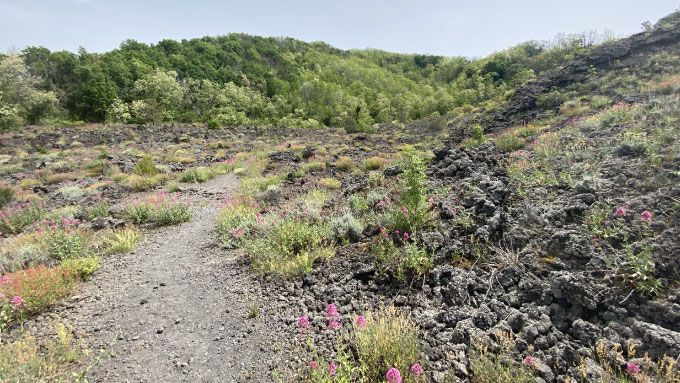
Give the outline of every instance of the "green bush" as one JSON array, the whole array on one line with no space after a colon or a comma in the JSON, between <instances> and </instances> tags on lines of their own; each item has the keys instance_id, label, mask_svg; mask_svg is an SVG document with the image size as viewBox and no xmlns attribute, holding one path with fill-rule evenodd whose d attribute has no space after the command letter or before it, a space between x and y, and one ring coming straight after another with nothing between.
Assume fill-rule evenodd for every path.
<instances>
[{"instance_id":1,"label":"green bush","mask_svg":"<svg viewBox=\"0 0 680 383\"><path fill-rule=\"evenodd\" d=\"M14 198L15 194L14 190L10 187L4 185L0 185L0 208L2 208L10 203Z\"/></svg>"},{"instance_id":2,"label":"green bush","mask_svg":"<svg viewBox=\"0 0 680 383\"><path fill-rule=\"evenodd\" d=\"M0 212L0 231L4 234L16 234L22 231L27 226L42 219L46 213L44 204L40 202L32 202L28 201L28 202L5 207Z\"/></svg>"},{"instance_id":3,"label":"green bush","mask_svg":"<svg viewBox=\"0 0 680 383\"><path fill-rule=\"evenodd\" d=\"M101 201L96 203L89 209L88 213L88 217L90 220L99 217L108 217L110 212L110 206L108 202L104 201Z\"/></svg>"},{"instance_id":4,"label":"green bush","mask_svg":"<svg viewBox=\"0 0 680 383\"><path fill-rule=\"evenodd\" d=\"M104 252L107 254L115 254L128 252L135 249L135 244L142 239L141 232L133 226L128 226L123 228L110 231L104 235Z\"/></svg>"},{"instance_id":5,"label":"green bush","mask_svg":"<svg viewBox=\"0 0 680 383\"><path fill-rule=\"evenodd\" d=\"M348 240L354 242L358 241L361 237L364 228L360 221L359 221L350 213L348 212L341 216L331 219L330 228L331 237L337 241Z\"/></svg>"},{"instance_id":6,"label":"green bush","mask_svg":"<svg viewBox=\"0 0 680 383\"><path fill-rule=\"evenodd\" d=\"M221 128L221 124L219 120L215 119L210 119L207 124L207 128L213 130L219 129Z\"/></svg>"},{"instance_id":7,"label":"green bush","mask_svg":"<svg viewBox=\"0 0 680 383\"><path fill-rule=\"evenodd\" d=\"M150 156L144 156L136 165L133 171L134 174L142 176L153 176L159 173L159 172Z\"/></svg>"},{"instance_id":8,"label":"green bush","mask_svg":"<svg viewBox=\"0 0 680 383\"><path fill-rule=\"evenodd\" d=\"M87 257L83 258L74 258L65 260L61 265L63 269L74 271L79 277L82 281L87 281L91 275L95 273L100 267L100 259L97 257Z\"/></svg>"},{"instance_id":9,"label":"green bush","mask_svg":"<svg viewBox=\"0 0 680 383\"><path fill-rule=\"evenodd\" d=\"M366 324L364 329L355 333L354 345L356 349L358 360L366 382L383 382L387 371L391 368L397 368L402 374L406 376L414 364L418 363L421 350L421 345L418 328L409 316L401 313L393 307L388 307L366 315Z\"/></svg>"},{"instance_id":10,"label":"green bush","mask_svg":"<svg viewBox=\"0 0 680 383\"><path fill-rule=\"evenodd\" d=\"M202 183L207 181L215 177L215 173L209 168L205 167L198 167L196 168L188 169L181 175L180 180L181 182L194 183Z\"/></svg>"},{"instance_id":11,"label":"green bush","mask_svg":"<svg viewBox=\"0 0 680 383\"><path fill-rule=\"evenodd\" d=\"M509 152L515 151L523 148L526 144L525 139L516 135L512 132L508 132L500 135L495 138L494 142L496 146L504 151Z\"/></svg>"},{"instance_id":12,"label":"green bush","mask_svg":"<svg viewBox=\"0 0 680 383\"><path fill-rule=\"evenodd\" d=\"M148 197L144 200L130 205L126 208L125 215L135 224L151 222L158 226L163 226L174 225L191 220L191 210L188 202L182 201L166 193L159 193Z\"/></svg>"},{"instance_id":13,"label":"green bush","mask_svg":"<svg viewBox=\"0 0 680 383\"><path fill-rule=\"evenodd\" d=\"M382 169L386 164L387 160L384 160L386 159L379 157L375 156L366 159L362 162L362 166L365 170L369 171Z\"/></svg>"}]
</instances>

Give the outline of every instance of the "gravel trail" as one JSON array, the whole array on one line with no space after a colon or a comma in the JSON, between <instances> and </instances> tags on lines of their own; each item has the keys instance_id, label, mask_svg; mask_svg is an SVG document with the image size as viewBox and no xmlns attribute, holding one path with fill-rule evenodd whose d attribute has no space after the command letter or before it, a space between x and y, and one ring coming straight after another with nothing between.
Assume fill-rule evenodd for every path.
<instances>
[{"instance_id":1,"label":"gravel trail","mask_svg":"<svg viewBox=\"0 0 680 383\"><path fill-rule=\"evenodd\" d=\"M238 183L234 175L225 175L201 185L188 187L187 193L192 199L193 218L190 222L154 231L132 252L107 258L92 280L82 286L79 296L69 301L60 314L87 342L91 350L109 349L108 353L91 372L91 380L98 382L231 382L240 381L271 382L270 365L262 362L264 356L273 353L275 340L266 326L266 316L262 312L255 318L248 319L254 308L264 309L259 283L248 267L239 263L238 253L221 249L214 233L214 221L218 206L217 195L234 193Z\"/></svg>"}]
</instances>

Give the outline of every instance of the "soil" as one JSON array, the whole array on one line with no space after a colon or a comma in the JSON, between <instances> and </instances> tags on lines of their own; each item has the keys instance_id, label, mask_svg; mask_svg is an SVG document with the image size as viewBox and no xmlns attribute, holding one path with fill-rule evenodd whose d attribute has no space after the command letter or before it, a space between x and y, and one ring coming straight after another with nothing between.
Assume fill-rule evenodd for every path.
<instances>
[{"instance_id":1,"label":"soil","mask_svg":"<svg viewBox=\"0 0 680 383\"><path fill-rule=\"evenodd\" d=\"M247 266L239 262L239 253L219 249L213 229L219 197L233 192L239 183L234 175L224 175L204 184L187 188L186 193L192 194L193 216L191 222L154 231L132 252L104 259L100 270L64 308L62 319L86 339L90 350L107 350L106 355L90 372L95 382L217 382L251 380L266 382L271 380L269 365L259 362L262 355L273 349L275 338L271 329L262 316L249 319L252 309L262 311L260 286Z\"/></svg>"}]
</instances>

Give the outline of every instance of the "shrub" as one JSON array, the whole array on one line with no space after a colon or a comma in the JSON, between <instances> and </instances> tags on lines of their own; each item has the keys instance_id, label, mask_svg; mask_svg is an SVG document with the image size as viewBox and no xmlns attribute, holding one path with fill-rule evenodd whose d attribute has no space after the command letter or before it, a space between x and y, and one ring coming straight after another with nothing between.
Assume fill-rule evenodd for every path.
<instances>
[{"instance_id":1,"label":"shrub","mask_svg":"<svg viewBox=\"0 0 680 383\"><path fill-rule=\"evenodd\" d=\"M426 221L428 213L425 204L425 181L426 177L425 172L426 167L424 162L420 155L413 147L408 146L403 154L404 158L401 166L403 170L401 175L402 183L401 191L396 199L391 205L388 216L391 228L412 233Z\"/></svg>"},{"instance_id":2,"label":"shrub","mask_svg":"<svg viewBox=\"0 0 680 383\"><path fill-rule=\"evenodd\" d=\"M88 217L90 220L95 218L102 217L108 217L110 212L110 206L108 202L104 201L99 201L92 206L88 211Z\"/></svg>"},{"instance_id":3,"label":"shrub","mask_svg":"<svg viewBox=\"0 0 680 383\"><path fill-rule=\"evenodd\" d=\"M364 227L351 213L348 212L341 216L331 219L330 228L331 237L336 240L349 240L353 242L358 241L361 237Z\"/></svg>"},{"instance_id":4,"label":"shrub","mask_svg":"<svg viewBox=\"0 0 680 383\"><path fill-rule=\"evenodd\" d=\"M109 255L133 251L137 242L141 240L142 236L140 231L133 226L128 226L123 228L111 230L110 232L104 234L103 243L104 252Z\"/></svg>"},{"instance_id":5,"label":"shrub","mask_svg":"<svg viewBox=\"0 0 680 383\"><path fill-rule=\"evenodd\" d=\"M78 179L81 175L77 173L56 173L58 174L53 174L48 177L47 176L46 183L49 184L56 184L64 182L64 181Z\"/></svg>"},{"instance_id":6,"label":"shrub","mask_svg":"<svg viewBox=\"0 0 680 383\"><path fill-rule=\"evenodd\" d=\"M148 175L153 176L159 173L159 172L150 156L144 156L137 164L133 170L133 174L144 176Z\"/></svg>"},{"instance_id":7,"label":"shrub","mask_svg":"<svg viewBox=\"0 0 680 383\"><path fill-rule=\"evenodd\" d=\"M68 200L73 200L83 196L85 192L80 186L76 185L70 185L61 187L56 192L63 197Z\"/></svg>"},{"instance_id":8,"label":"shrub","mask_svg":"<svg viewBox=\"0 0 680 383\"><path fill-rule=\"evenodd\" d=\"M256 193L264 191L271 187L275 187L280 185L282 179L281 175L277 174L272 174L274 175L262 176L248 177L243 179L239 187L242 192L246 194Z\"/></svg>"},{"instance_id":9,"label":"shrub","mask_svg":"<svg viewBox=\"0 0 680 383\"><path fill-rule=\"evenodd\" d=\"M219 129L221 128L221 124L219 120L215 119L212 119L208 121L207 126L208 129L213 130Z\"/></svg>"},{"instance_id":10,"label":"shrub","mask_svg":"<svg viewBox=\"0 0 680 383\"><path fill-rule=\"evenodd\" d=\"M386 164L387 161L383 158L375 156L366 159L362 161L362 165L363 169L369 171L382 169Z\"/></svg>"},{"instance_id":11,"label":"shrub","mask_svg":"<svg viewBox=\"0 0 680 383\"><path fill-rule=\"evenodd\" d=\"M76 274L82 281L87 281L91 275L95 273L100 267L100 259L97 257L87 257L83 258L68 259L61 264L63 269L70 270Z\"/></svg>"},{"instance_id":12,"label":"shrub","mask_svg":"<svg viewBox=\"0 0 680 383\"><path fill-rule=\"evenodd\" d=\"M215 177L215 173L209 168L205 167L198 167L196 168L188 169L181 175L180 180L181 182L196 183L202 183L207 181Z\"/></svg>"},{"instance_id":13,"label":"shrub","mask_svg":"<svg viewBox=\"0 0 680 383\"><path fill-rule=\"evenodd\" d=\"M0 343L0 382L57 382L70 381L75 376L73 371L79 358L85 354L84 350L74 338L71 331L55 320L50 322L43 331L56 333L56 337L45 337L40 340L25 332L17 339Z\"/></svg>"},{"instance_id":14,"label":"shrub","mask_svg":"<svg viewBox=\"0 0 680 383\"><path fill-rule=\"evenodd\" d=\"M223 247L232 248L243 246L247 237L252 234L256 227L264 223L263 219L259 219L258 215L259 209L259 205L254 202L252 198L245 198L242 196L231 200L225 200L217 217L217 232L221 235Z\"/></svg>"},{"instance_id":15,"label":"shrub","mask_svg":"<svg viewBox=\"0 0 680 383\"><path fill-rule=\"evenodd\" d=\"M344 157L344 156L339 158L335 165L337 169L344 171L349 171L353 170L356 166L355 162L349 157Z\"/></svg>"},{"instance_id":16,"label":"shrub","mask_svg":"<svg viewBox=\"0 0 680 383\"><path fill-rule=\"evenodd\" d=\"M128 206L126 209L125 215L130 218L133 223L137 224L149 222L153 222L157 226L161 226L174 225L191 220L191 213L188 200L182 201L175 197L166 193L157 193L156 195L150 196L144 200Z\"/></svg>"},{"instance_id":17,"label":"shrub","mask_svg":"<svg viewBox=\"0 0 680 383\"><path fill-rule=\"evenodd\" d=\"M0 208L2 208L7 205L14 199L15 193L13 189L12 188L5 185L0 185Z\"/></svg>"},{"instance_id":18,"label":"shrub","mask_svg":"<svg viewBox=\"0 0 680 383\"><path fill-rule=\"evenodd\" d=\"M322 171L326 169L326 164L325 162L317 161L312 161L314 162L310 162L303 165L303 169L305 173L309 173L313 172Z\"/></svg>"},{"instance_id":19,"label":"shrub","mask_svg":"<svg viewBox=\"0 0 680 383\"><path fill-rule=\"evenodd\" d=\"M327 189L332 190L336 190L340 188L341 186L341 181L334 178L323 178L318 181L319 185Z\"/></svg>"},{"instance_id":20,"label":"shrub","mask_svg":"<svg viewBox=\"0 0 680 383\"><path fill-rule=\"evenodd\" d=\"M87 238L87 234L82 230L75 227L76 223L71 224L71 221L65 220L62 222L56 222L38 230L42 230L40 239L50 258L61 261L62 260L77 258L85 255L88 249Z\"/></svg>"},{"instance_id":21,"label":"shrub","mask_svg":"<svg viewBox=\"0 0 680 383\"><path fill-rule=\"evenodd\" d=\"M43 202L35 202L27 201L27 202L3 208L0 212L0 232L4 234L16 234L22 231L27 226L42 219L45 215L45 208Z\"/></svg>"},{"instance_id":22,"label":"shrub","mask_svg":"<svg viewBox=\"0 0 680 383\"><path fill-rule=\"evenodd\" d=\"M395 242L386 229L382 228L381 233L377 241L375 241L372 247L372 251L376 256L376 260L379 266L384 270L392 270L394 276L399 280L405 279L407 273L414 273L418 275L425 275L433 266L434 256L425 249L418 241L414 239L412 234L396 231L391 233L401 241L406 242L401 246Z\"/></svg>"},{"instance_id":23,"label":"shrub","mask_svg":"<svg viewBox=\"0 0 680 383\"><path fill-rule=\"evenodd\" d=\"M391 306L366 315L365 320L365 328L354 333L354 344L365 381L372 382L383 382L386 372L392 368L396 368L405 375L410 371L412 366L418 362L421 348L417 326L407 315L401 313Z\"/></svg>"},{"instance_id":24,"label":"shrub","mask_svg":"<svg viewBox=\"0 0 680 383\"><path fill-rule=\"evenodd\" d=\"M146 176L132 175L127 178L127 182L130 189L134 191L147 191L152 189L169 179L169 176L165 174L157 174L154 176Z\"/></svg>"},{"instance_id":25,"label":"shrub","mask_svg":"<svg viewBox=\"0 0 680 383\"><path fill-rule=\"evenodd\" d=\"M70 269L66 269L60 266L49 268L43 265L39 265L30 268L12 273L6 275L8 281L0 284L0 293L8 297L21 297L24 303L14 315L33 314L43 311L71 293L78 280L78 275Z\"/></svg>"},{"instance_id":26,"label":"shrub","mask_svg":"<svg viewBox=\"0 0 680 383\"><path fill-rule=\"evenodd\" d=\"M523 138L516 135L512 132L508 132L500 135L495 138L494 142L497 147L507 152L512 152L521 149L526 145L526 141Z\"/></svg>"}]
</instances>

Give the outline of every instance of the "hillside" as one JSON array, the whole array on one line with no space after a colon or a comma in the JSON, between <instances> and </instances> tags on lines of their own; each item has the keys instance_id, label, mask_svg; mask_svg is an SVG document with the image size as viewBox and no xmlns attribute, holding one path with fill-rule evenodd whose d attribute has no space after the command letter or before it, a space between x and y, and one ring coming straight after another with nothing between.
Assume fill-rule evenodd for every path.
<instances>
[{"instance_id":1,"label":"hillside","mask_svg":"<svg viewBox=\"0 0 680 383\"><path fill-rule=\"evenodd\" d=\"M639 34L573 52L522 80L497 67L490 79L497 94L483 103L462 103L444 115L377 125L375 133L347 132L347 126L309 129L292 126L216 126L212 124L91 124L63 127L33 125L0 133L0 232L1 308L0 381L72 380L83 375L94 381L204 381L332 383L569 382L680 382L680 61L680 13L674 12ZM327 67L300 67L300 90L311 72L335 74L339 92L354 88L338 69L349 62L375 71L375 80L390 79L413 83L410 91L460 82L464 72L445 81L439 76L448 59L396 55L373 51L341 52L320 44L265 39L291 55L324 57ZM102 63L108 55L134 54L163 62L159 49L177 52L203 40L146 46L127 43L119 50L91 57ZM212 76L210 82L228 81L206 66L195 64L169 83L190 89L192 76ZM225 87L277 99L243 70L251 84ZM500 56L464 64L481 70ZM260 40L238 35L206 41ZM104 350L101 358L87 351Z\"/></svg>"},{"instance_id":2,"label":"hillside","mask_svg":"<svg viewBox=\"0 0 680 383\"><path fill-rule=\"evenodd\" d=\"M503 98L506 91L579 52L589 51L600 39L585 33L560 38L550 42L528 42L479 60L422 55L404 55L375 50L340 50L323 43L308 43L288 38L268 38L238 34L180 41L165 40L149 45L130 40L123 42L118 49L100 54L85 52L53 52L41 47L26 47L19 56L0 56L0 75L9 79L0 81L8 111L0 113L0 128L8 128L26 123L51 122L59 125L68 124L65 120L126 123L209 122L214 126L262 125L311 127L340 126L352 131L370 131L374 123L403 122L430 116L441 116L483 104L493 105ZM41 97L27 94L26 87L43 92ZM11 81L24 71L20 83Z\"/></svg>"}]
</instances>

